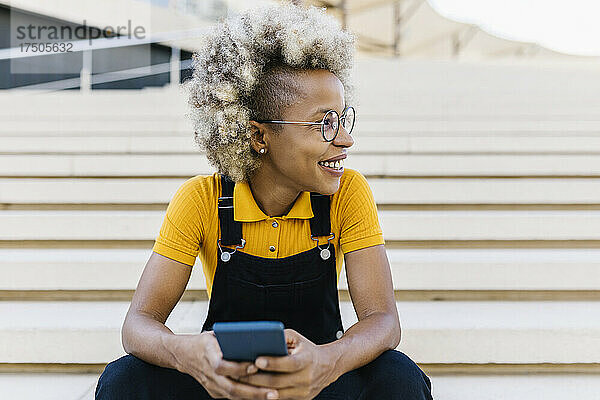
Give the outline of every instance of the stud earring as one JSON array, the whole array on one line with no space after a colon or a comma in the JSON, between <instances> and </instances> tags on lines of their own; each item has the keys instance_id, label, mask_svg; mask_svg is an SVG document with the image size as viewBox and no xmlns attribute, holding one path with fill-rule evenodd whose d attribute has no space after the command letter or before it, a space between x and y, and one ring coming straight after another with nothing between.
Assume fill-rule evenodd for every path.
<instances>
[{"instance_id":1,"label":"stud earring","mask_svg":"<svg viewBox=\"0 0 600 400\"><path fill-rule=\"evenodd\" d=\"M261 148L259 152L262 154L264 154L266 152L265 148Z\"/></svg>"}]
</instances>

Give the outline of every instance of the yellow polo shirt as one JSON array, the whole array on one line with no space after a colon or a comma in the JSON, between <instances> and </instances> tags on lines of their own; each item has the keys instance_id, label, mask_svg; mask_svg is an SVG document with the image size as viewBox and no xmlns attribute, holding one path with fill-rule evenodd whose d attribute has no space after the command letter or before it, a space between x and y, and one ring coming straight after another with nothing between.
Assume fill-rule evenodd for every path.
<instances>
[{"instance_id":1,"label":"yellow polo shirt","mask_svg":"<svg viewBox=\"0 0 600 400\"><path fill-rule=\"evenodd\" d=\"M193 267L196 257L200 257L206 280L208 296L211 295L212 284L217 264L217 241L220 236L220 229L217 206L221 188L219 175L215 173L209 176L196 176L189 179L180 186L170 202L158 236L153 247L154 252ZM313 216L309 192L301 192L287 215L273 218L264 214L255 201L247 182L237 182L234 188L234 220L242 222L242 236L246 241L245 248L236 250L263 258L278 258L290 256L315 247L315 241L311 240L309 219ZM357 171L346 168L341 178L339 190L331 197L330 214L331 228L336 237L330 242L335 248L338 281L345 253L384 243L383 235L378 218L376 205L370 188L364 176ZM319 245L327 244L327 237L319 237ZM271 251L270 246L274 246L275 251ZM235 246L223 246L231 249Z\"/></svg>"}]
</instances>

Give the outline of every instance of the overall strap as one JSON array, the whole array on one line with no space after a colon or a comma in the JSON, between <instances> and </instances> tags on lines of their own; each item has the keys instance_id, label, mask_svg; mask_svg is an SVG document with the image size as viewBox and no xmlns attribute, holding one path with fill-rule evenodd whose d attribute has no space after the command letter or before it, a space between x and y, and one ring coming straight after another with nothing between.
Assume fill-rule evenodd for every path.
<instances>
[{"instance_id":1,"label":"overall strap","mask_svg":"<svg viewBox=\"0 0 600 400\"><path fill-rule=\"evenodd\" d=\"M234 220L233 194L235 183L228 177L221 174L221 196L218 200L218 215L220 224L221 236L221 244L226 245L237 245L241 243L242 237L242 223Z\"/></svg>"},{"instance_id":2,"label":"overall strap","mask_svg":"<svg viewBox=\"0 0 600 400\"><path fill-rule=\"evenodd\" d=\"M330 196L317 193L311 191L310 195L312 211L314 216L310 220L311 236L315 237L322 236L330 236L331 232L330 213Z\"/></svg>"}]
</instances>

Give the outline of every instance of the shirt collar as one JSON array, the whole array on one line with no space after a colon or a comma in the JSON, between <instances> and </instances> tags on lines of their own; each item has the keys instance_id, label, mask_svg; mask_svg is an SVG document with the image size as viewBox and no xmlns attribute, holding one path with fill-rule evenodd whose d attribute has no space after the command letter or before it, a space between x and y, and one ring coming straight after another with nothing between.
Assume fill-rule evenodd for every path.
<instances>
[{"instance_id":1,"label":"shirt collar","mask_svg":"<svg viewBox=\"0 0 600 400\"><path fill-rule=\"evenodd\" d=\"M237 182L234 187L233 199L234 209L234 220L241 222L254 222L268 219L269 217L263 213L257 204L253 196L250 188L248 182ZM310 192L303 191L296 200L290 211L285 215L279 218L285 219L292 218L309 219L314 216L311 205L310 196Z\"/></svg>"}]
</instances>

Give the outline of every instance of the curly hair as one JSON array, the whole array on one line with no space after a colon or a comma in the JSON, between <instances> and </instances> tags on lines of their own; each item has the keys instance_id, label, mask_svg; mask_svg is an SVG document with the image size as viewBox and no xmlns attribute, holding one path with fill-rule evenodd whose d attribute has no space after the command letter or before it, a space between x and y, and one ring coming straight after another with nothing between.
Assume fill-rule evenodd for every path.
<instances>
[{"instance_id":1,"label":"curly hair","mask_svg":"<svg viewBox=\"0 0 600 400\"><path fill-rule=\"evenodd\" d=\"M354 52L354 36L341 29L337 21L326 14L324 9L312 7L305 8L289 4L277 5L251 9L217 24L206 37L200 50L193 55L193 77L181 85L189 93L188 102L191 109L186 115L192 120L196 144L205 152L209 162L218 172L228 176L235 181L246 181L260 166L262 160L250 144L251 133L249 121L263 119L280 119L286 108L293 104L301 90L293 77L304 70L325 69L336 75L345 88L346 101L350 98L352 91L350 76Z\"/></svg>"}]
</instances>

